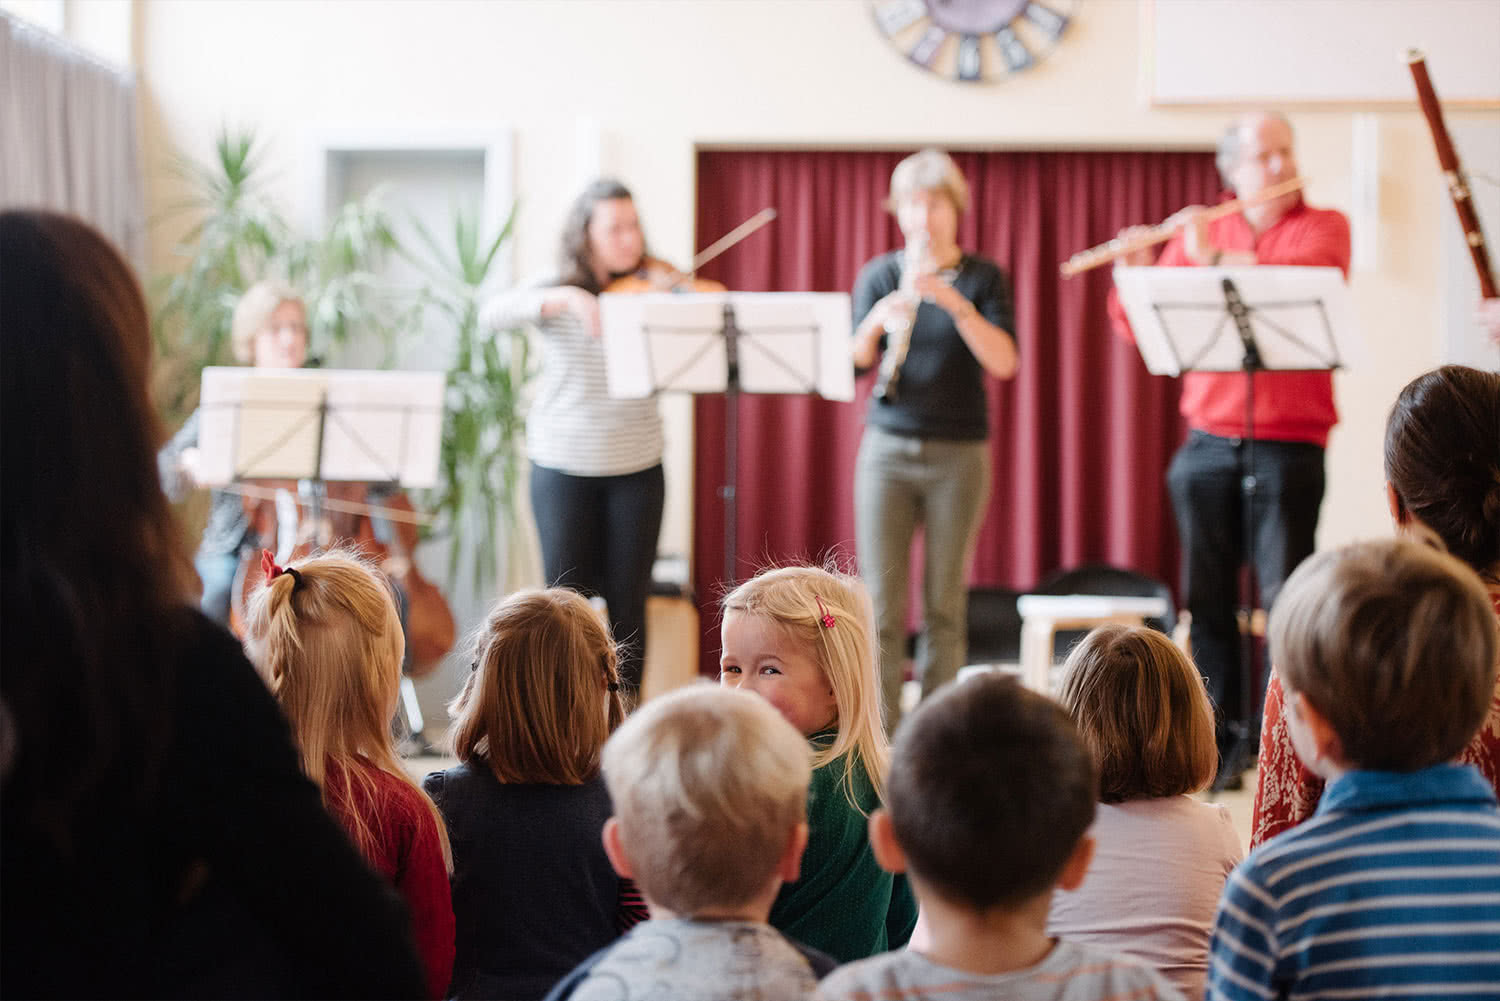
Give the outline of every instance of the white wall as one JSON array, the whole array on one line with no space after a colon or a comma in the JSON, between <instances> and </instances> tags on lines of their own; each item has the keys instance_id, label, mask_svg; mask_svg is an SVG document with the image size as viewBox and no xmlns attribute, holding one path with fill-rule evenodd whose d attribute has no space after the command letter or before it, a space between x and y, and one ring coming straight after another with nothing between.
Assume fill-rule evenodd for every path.
<instances>
[{"instance_id":1,"label":"white wall","mask_svg":"<svg viewBox=\"0 0 1500 1001\"><path fill-rule=\"evenodd\" d=\"M994 86L960 86L928 77L892 51L878 34L867 5L857 0L478 2L328 2L153 0L136 6L136 52L144 93L149 207L154 215L176 198L172 180L162 169L172 149L204 156L222 123L256 125L267 138L276 191L291 207L298 196L304 135L329 127L512 126L517 137L516 187L523 201L515 239L521 275L550 268L561 214L583 178L602 168L633 186L655 248L673 261L691 257L695 145L700 144L851 146L928 143L972 147L1203 147L1213 142L1229 112L1226 108L1152 109L1139 94L1140 10L1133 0L1086 0L1062 45L1029 75ZM1352 284L1374 361L1368 370L1339 374L1338 390L1343 419L1330 444L1321 545L1386 533L1378 447L1386 410L1403 382L1440 361L1440 222L1447 211L1426 126L1414 109L1374 112L1375 140L1379 219L1354 222L1378 227L1378 269L1353 275ZM1354 185L1352 111L1292 111L1311 202L1349 209ZM691 453L688 409L669 404L672 496L664 547L685 551L690 538L688 498ZM152 234L151 260L158 271L173 267L168 248L179 231L163 225ZM1453 120L1494 124L1500 112L1453 112Z\"/></svg>"}]
</instances>

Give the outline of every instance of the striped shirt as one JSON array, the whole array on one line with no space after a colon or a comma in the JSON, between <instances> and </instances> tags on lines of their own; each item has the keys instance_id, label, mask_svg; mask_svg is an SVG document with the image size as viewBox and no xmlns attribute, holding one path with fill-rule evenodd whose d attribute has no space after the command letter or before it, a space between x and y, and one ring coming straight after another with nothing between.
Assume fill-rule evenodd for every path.
<instances>
[{"instance_id":1,"label":"striped shirt","mask_svg":"<svg viewBox=\"0 0 1500 1001\"><path fill-rule=\"evenodd\" d=\"M1500 1000L1500 812L1493 789L1469 766L1443 764L1411 773L1350 772L1328 785L1314 818L1260 847L1229 877L1211 941L1209 999L1402 997Z\"/></svg>"},{"instance_id":2,"label":"striped shirt","mask_svg":"<svg viewBox=\"0 0 1500 1001\"><path fill-rule=\"evenodd\" d=\"M639 472L661 463L663 452L662 422L655 399L616 399L609 397L602 341L590 334L576 316L567 312L544 318L540 315L545 295L544 288L525 288L497 294L481 309L481 328L492 331L531 326L541 334L542 365L534 399L527 414L526 433L528 457L538 465L576 476L616 476Z\"/></svg>"},{"instance_id":3,"label":"striped shirt","mask_svg":"<svg viewBox=\"0 0 1500 1001\"><path fill-rule=\"evenodd\" d=\"M1059 941L1040 962L1026 969L997 974L976 974L942 965L913 950L891 952L843 966L819 982L814 1001L901 1001L940 998L944 1001L1172 1001L1182 1001L1183 996L1154 971L1134 960L1117 957L1089 946Z\"/></svg>"}]
</instances>

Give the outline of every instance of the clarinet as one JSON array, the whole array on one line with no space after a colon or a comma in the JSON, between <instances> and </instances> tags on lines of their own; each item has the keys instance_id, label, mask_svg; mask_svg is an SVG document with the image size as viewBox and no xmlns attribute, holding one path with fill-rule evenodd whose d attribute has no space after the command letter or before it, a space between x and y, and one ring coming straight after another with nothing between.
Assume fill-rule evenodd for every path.
<instances>
[{"instance_id":1,"label":"clarinet","mask_svg":"<svg viewBox=\"0 0 1500 1001\"><path fill-rule=\"evenodd\" d=\"M1430 129L1441 168L1449 189L1478 277L1481 293L1484 298L1496 298L1496 285L1483 235L1470 195L1468 183L1445 125L1441 108L1427 73L1425 57L1419 50L1409 49L1406 57L1418 94L1419 102Z\"/></svg>"},{"instance_id":2,"label":"clarinet","mask_svg":"<svg viewBox=\"0 0 1500 1001\"><path fill-rule=\"evenodd\" d=\"M900 371L909 350L911 333L919 301L915 289L916 278L934 271L929 242L925 233L919 233L907 242L904 253L902 271L898 290L911 305L897 317L887 320L884 326L887 337L886 349L882 357L877 381L872 394L882 402L893 403L897 400Z\"/></svg>"}]
</instances>

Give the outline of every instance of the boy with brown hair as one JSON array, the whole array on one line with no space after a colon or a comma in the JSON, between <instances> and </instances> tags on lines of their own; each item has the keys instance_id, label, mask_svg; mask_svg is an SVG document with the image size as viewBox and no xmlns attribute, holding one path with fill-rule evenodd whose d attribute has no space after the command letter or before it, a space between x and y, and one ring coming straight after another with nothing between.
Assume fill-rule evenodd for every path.
<instances>
[{"instance_id":1,"label":"boy with brown hair","mask_svg":"<svg viewBox=\"0 0 1500 1001\"><path fill-rule=\"evenodd\" d=\"M606 853L621 876L637 881L653 917L586 961L548 994L549 1001L646 998L656 1001L716 999L805 998L834 963L828 957L787 940L765 921L782 883L796 881L808 833L806 805L812 758L805 740L766 700L747 692L705 685L682 689L651 701L627 720L604 745L603 772L615 810L602 831Z\"/></svg>"},{"instance_id":2,"label":"boy with brown hair","mask_svg":"<svg viewBox=\"0 0 1500 1001\"><path fill-rule=\"evenodd\" d=\"M1407 996L1492 999L1500 995L1500 926L1494 921L1500 894L1500 813L1493 790L1472 767L1451 763L1483 721L1496 682L1497 624L1482 583L1463 562L1414 541L1393 540L1357 544L1311 557L1292 575L1271 611L1270 650L1285 692L1286 716L1297 756L1328 783L1313 818L1262 845L1229 877L1211 941L1210 998Z\"/></svg>"},{"instance_id":3,"label":"boy with brown hair","mask_svg":"<svg viewBox=\"0 0 1500 1001\"><path fill-rule=\"evenodd\" d=\"M1145 965L1046 936L1048 911L1054 889L1080 886L1092 855L1093 843L1086 833L1094 818L1098 776L1091 754L1060 706L1022 687L1011 677L994 674L950 685L920 707L898 730L888 782L886 807L870 816L870 840L879 863L892 872L906 872L919 900L929 934L927 946L875 956L840 968L819 984L817 998L899 1001L941 994L945 1001L988 999L1066 1001L1119 997L1179 1000L1182 996Z\"/></svg>"}]
</instances>

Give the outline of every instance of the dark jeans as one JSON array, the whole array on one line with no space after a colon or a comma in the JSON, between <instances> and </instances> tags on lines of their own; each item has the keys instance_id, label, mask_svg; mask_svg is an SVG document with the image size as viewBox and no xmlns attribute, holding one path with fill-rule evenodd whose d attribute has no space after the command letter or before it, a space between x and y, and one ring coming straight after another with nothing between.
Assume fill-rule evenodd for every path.
<instances>
[{"instance_id":1,"label":"dark jeans","mask_svg":"<svg viewBox=\"0 0 1500 1001\"><path fill-rule=\"evenodd\" d=\"M531 500L540 538L544 573L549 585L568 587L585 594L604 597L616 641L620 644L620 678L633 691L638 690L642 674L646 632L645 604L650 588L665 496L663 468L659 464L641 472L617 476L585 477L531 464Z\"/></svg>"},{"instance_id":2,"label":"dark jeans","mask_svg":"<svg viewBox=\"0 0 1500 1001\"><path fill-rule=\"evenodd\" d=\"M1191 643L1197 666L1206 678L1218 719L1220 750L1228 750L1235 737L1225 722L1245 723L1253 746L1269 671L1263 662L1248 710L1243 706L1240 676L1240 634L1236 618L1245 546L1242 487L1239 463L1243 442L1193 430L1173 459L1167 475L1182 547L1182 587L1191 617ZM1253 445L1254 473L1257 483L1252 512L1254 574L1261 608L1270 609L1287 577L1314 549L1317 520L1324 489L1324 450L1315 444L1258 440Z\"/></svg>"}]
</instances>

